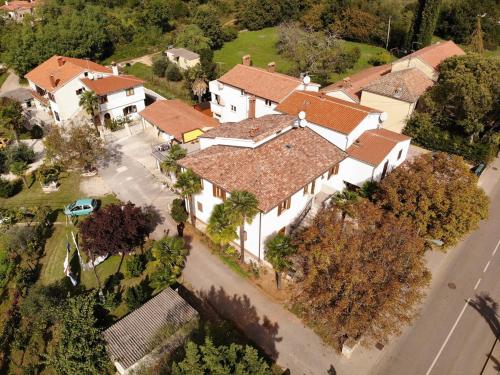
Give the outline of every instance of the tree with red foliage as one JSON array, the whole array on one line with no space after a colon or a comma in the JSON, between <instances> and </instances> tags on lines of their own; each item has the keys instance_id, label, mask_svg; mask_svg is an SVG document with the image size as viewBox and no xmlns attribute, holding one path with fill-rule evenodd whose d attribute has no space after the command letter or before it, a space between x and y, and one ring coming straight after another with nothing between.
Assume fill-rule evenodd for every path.
<instances>
[{"instance_id":1,"label":"tree with red foliage","mask_svg":"<svg viewBox=\"0 0 500 375\"><path fill-rule=\"evenodd\" d=\"M122 257L144 243L146 236L150 234L153 229L150 222L150 216L147 211L140 207L136 207L133 203L129 202L124 205L115 204L111 204L94 213L87 219L79 224L83 248L93 262L96 256L110 254L112 255L121 254Z\"/></svg>"}]
</instances>

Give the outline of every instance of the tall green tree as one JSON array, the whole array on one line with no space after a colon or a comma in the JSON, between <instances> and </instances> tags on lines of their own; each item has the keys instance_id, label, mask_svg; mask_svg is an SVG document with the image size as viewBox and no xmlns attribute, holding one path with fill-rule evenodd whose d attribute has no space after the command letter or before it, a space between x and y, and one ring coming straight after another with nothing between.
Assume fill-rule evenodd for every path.
<instances>
[{"instance_id":1,"label":"tall green tree","mask_svg":"<svg viewBox=\"0 0 500 375\"><path fill-rule=\"evenodd\" d=\"M174 363L172 370L173 375L231 374L260 375L271 375L272 371L269 366L254 348L248 345L244 346L236 344L232 344L228 346L216 346L209 336L202 345L198 345L191 341L186 346L186 357L180 362Z\"/></svg>"},{"instance_id":2,"label":"tall green tree","mask_svg":"<svg viewBox=\"0 0 500 375\"><path fill-rule=\"evenodd\" d=\"M213 241L217 243L223 248L227 247L227 245L237 238L236 229L236 225L232 221L230 216L226 205L222 203L214 206L207 226L206 231L208 235Z\"/></svg>"},{"instance_id":3,"label":"tall green tree","mask_svg":"<svg viewBox=\"0 0 500 375\"><path fill-rule=\"evenodd\" d=\"M60 331L57 336L59 340L54 352L47 361L47 365L54 370L58 374L71 374L94 375L102 374L107 372L109 367L109 363L101 331L97 326L97 321L95 313L97 305L96 300L96 293L93 292L87 295L82 295L75 297L69 299L66 306L61 310L62 318Z\"/></svg>"},{"instance_id":4,"label":"tall green tree","mask_svg":"<svg viewBox=\"0 0 500 375\"><path fill-rule=\"evenodd\" d=\"M211 40L210 44L212 49L218 49L223 46L224 40L223 31L222 26L218 12L216 8L209 3L198 6L196 10L193 17L193 22L202 30L204 35Z\"/></svg>"},{"instance_id":5,"label":"tall green tree","mask_svg":"<svg viewBox=\"0 0 500 375\"><path fill-rule=\"evenodd\" d=\"M17 144L19 144L19 136L20 132L24 129L24 119L21 105L18 102L8 98L2 97L0 100L0 125L10 130L15 138Z\"/></svg>"},{"instance_id":6,"label":"tall green tree","mask_svg":"<svg viewBox=\"0 0 500 375\"><path fill-rule=\"evenodd\" d=\"M162 167L166 172L172 173L177 177L180 172L180 168L177 161L183 158L187 155L187 150L178 144L173 144L170 148L166 156L166 158L162 163Z\"/></svg>"},{"instance_id":7,"label":"tall green tree","mask_svg":"<svg viewBox=\"0 0 500 375\"><path fill-rule=\"evenodd\" d=\"M180 173L174 186L174 187L180 191L180 195L188 201L189 205L189 212L191 220L192 225L195 226L196 222L195 210L194 201L194 195L198 194L202 189L202 185L201 180L192 170L188 169L187 171Z\"/></svg>"},{"instance_id":8,"label":"tall green tree","mask_svg":"<svg viewBox=\"0 0 500 375\"><path fill-rule=\"evenodd\" d=\"M419 0L417 8L415 13L413 22L408 39L408 49L415 50L425 47L431 44L439 15L441 0Z\"/></svg>"},{"instance_id":9,"label":"tall green tree","mask_svg":"<svg viewBox=\"0 0 500 375\"><path fill-rule=\"evenodd\" d=\"M296 253L297 249L292 243L291 239L287 235L278 234L266 241L266 249L265 258L273 267L275 271L277 289L281 289L282 281L282 273L289 269L291 265L290 256Z\"/></svg>"},{"instance_id":10,"label":"tall green tree","mask_svg":"<svg viewBox=\"0 0 500 375\"><path fill-rule=\"evenodd\" d=\"M29 188L28 182L26 177L26 173L28 169L28 165L26 162L22 161L15 161L17 162L13 162L10 166L10 171L15 175L21 178L26 188Z\"/></svg>"},{"instance_id":11,"label":"tall green tree","mask_svg":"<svg viewBox=\"0 0 500 375\"><path fill-rule=\"evenodd\" d=\"M95 92L91 91L84 91L80 96L79 102L79 106L83 108L86 113L90 116L91 120L95 127L96 133L99 134L99 131L95 117L99 107L99 99Z\"/></svg>"},{"instance_id":12,"label":"tall green tree","mask_svg":"<svg viewBox=\"0 0 500 375\"><path fill-rule=\"evenodd\" d=\"M234 190L225 202L226 208L232 221L239 227L240 251L241 252L240 257L241 262L244 262L245 240L245 223L251 224L254 217L259 213L258 204L258 199L251 192Z\"/></svg>"},{"instance_id":13,"label":"tall green tree","mask_svg":"<svg viewBox=\"0 0 500 375\"><path fill-rule=\"evenodd\" d=\"M152 285L159 289L174 284L179 276L180 276L185 265L186 259L188 252L183 239L179 237L171 237L167 236L160 240L153 243L152 249L152 253L155 259L155 265L152 277Z\"/></svg>"}]
</instances>

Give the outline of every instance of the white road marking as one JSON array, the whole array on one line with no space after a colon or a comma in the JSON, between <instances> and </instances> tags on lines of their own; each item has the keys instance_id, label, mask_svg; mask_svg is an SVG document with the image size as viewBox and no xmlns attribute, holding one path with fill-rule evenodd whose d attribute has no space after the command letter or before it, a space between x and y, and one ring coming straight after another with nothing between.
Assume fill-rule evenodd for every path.
<instances>
[{"instance_id":1,"label":"white road marking","mask_svg":"<svg viewBox=\"0 0 500 375\"><path fill-rule=\"evenodd\" d=\"M437 354L428 370L427 369L426 375L429 375L434 367L441 354L450 338L463 315L469 303L470 299L471 298L468 298L465 304L451 329Z\"/></svg>"},{"instance_id":2,"label":"white road marking","mask_svg":"<svg viewBox=\"0 0 500 375\"><path fill-rule=\"evenodd\" d=\"M483 272L484 274L487 270L491 262L491 261L492 260L488 261L483 270Z\"/></svg>"},{"instance_id":3,"label":"white road marking","mask_svg":"<svg viewBox=\"0 0 500 375\"><path fill-rule=\"evenodd\" d=\"M495 248L492 253L492 256L495 256L496 252L498 249L500 245L500 240L499 240Z\"/></svg>"},{"instance_id":4,"label":"white road marking","mask_svg":"<svg viewBox=\"0 0 500 375\"><path fill-rule=\"evenodd\" d=\"M478 290L477 289L481 281L481 279L480 277L475 285L474 290Z\"/></svg>"},{"instance_id":5,"label":"white road marking","mask_svg":"<svg viewBox=\"0 0 500 375\"><path fill-rule=\"evenodd\" d=\"M128 177L126 177L126 181L130 181L134 179L134 177L130 176Z\"/></svg>"},{"instance_id":6,"label":"white road marking","mask_svg":"<svg viewBox=\"0 0 500 375\"><path fill-rule=\"evenodd\" d=\"M116 168L116 172L119 173L121 173L126 171L129 169L125 166L121 166L121 167Z\"/></svg>"}]
</instances>

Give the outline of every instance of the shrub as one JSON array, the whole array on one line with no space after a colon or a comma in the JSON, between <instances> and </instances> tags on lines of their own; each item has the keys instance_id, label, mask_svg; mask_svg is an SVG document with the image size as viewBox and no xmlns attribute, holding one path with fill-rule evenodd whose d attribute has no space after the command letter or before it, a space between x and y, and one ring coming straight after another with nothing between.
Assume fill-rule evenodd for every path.
<instances>
[{"instance_id":1,"label":"shrub","mask_svg":"<svg viewBox=\"0 0 500 375\"><path fill-rule=\"evenodd\" d=\"M5 150L0 150L0 174L2 174L8 172L8 163L7 156Z\"/></svg>"},{"instance_id":2,"label":"shrub","mask_svg":"<svg viewBox=\"0 0 500 375\"><path fill-rule=\"evenodd\" d=\"M172 219L178 223L185 222L186 222L188 218L188 214L185 208L183 199L174 199L173 204L172 202L171 212L170 212Z\"/></svg>"},{"instance_id":3,"label":"shrub","mask_svg":"<svg viewBox=\"0 0 500 375\"><path fill-rule=\"evenodd\" d=\"M342 73L353 67L359 59L361 55L361 51L359 47L357 47L350 49L342 49L336 56L336 62L334 70L337 73Z\"/></svg>"},{"instance_id":4,"label":"shrub","mask_svg":"<svg viewBox=\"0 0 500 375\"><path fill-rule=\"evenodd\" d=\"M368 63L375 66L379 66L390 63L391 62L391 58L390 54L384 51L380 51L375 55L371 57L368 61Z\"/></svg>"},{"instance_id":5,"label":"shrub","mask_svg":"<svg viewBox=\"0 0 500 375\"><path fill-rule=\"evenodd\" d=\"M224 42L228 42L236 39L238 35L238 30L233 26L224 26L222 30L222 35Z\"/></svg>"},{"instance_id":6,"label":"shrub","mask_svg":"<svg viewBox=\"0 0 500 375\"><path fill-rule=\"evenodd\" d=\"M159 77L165 77L165 75L168 64L167 60L163 57L161 57L153 61L153 67L152 67L154 75L158 76Z\"/></svg>"},{"instance_id":7,"label":"shrub","mask_svg":"<svg viewBox=\"0 0 500 375\"><path fill-rule=\"evenodd\" d=\"M135 310L143 304L150 298L151 294L151 290L145 281L135 286L131 287L126 290L125 300L126 304L130 310Z\"/></svg>"},{"instance_id":8,"label":"shrub","mask_svg":"<svg viewBox=\"0 0 500 375\"><path fill-rule=\"evenodd\" d=\"M174 64L169 64L167 68L166 69L166 74L165 72L166 77L168 80L176 82L182 80L182 75L178 67Z\"/></svg>"},{"instance_id":9,"label":"shrub","mask_svg":"<svg viewBox=\"0 0 500 375\"><path fill-rule=\"evenodd\" d=\"M0 177L0 198L7 198L11 197L16 194L21 190L21 181L19 180L9 181L5 179Z\"/></svg>"},{"instance_id":10,"label":"shrub","mask_svg":"<svg viewBox=\"0 0 500 375\"><path fill-rule=\"evenodd\" d=\"M57 165L52 165L44 164L38 169L37 174L40 180L40 181L43 185L47 185L53 182L57 182L61 171L61 167Z\"/></svg>"},{"instance_id":11,"label":"shrub","mask_svg":"<svg viewBox=\"0 0 500 375\"><path fill-rule=\"evenodd\" d=\"M127 269L127 273L128 273L130 277L139 277L145 269L146 267L146 257L142 254L138 254L136 255L132 255L129 260L128 260L126 265Z\"/></svg>"},{"instance_id":12,"label":"shrub","mask_svg":"<svg viewBox=\"0 0 500 375\"><path fill-rule=\"evenodd\" d=\"M25 143L21 143L18 145L13 145L7 148L6 153L7 159L9 165L15 162L25 162L29 164L33 162L35 158L35 154L32 148L28 147Z\"/></svg>"},{"instance_id":13,"label":"shrub","mask_svg":"<svg viewBox=\"0 0 500 375\"><path fill-rule=\"evenodd\" d=\"M39 139L43 138L43 133L44 135L43 129L38 125L33 125L30 131L30 135L32 139Z\"/></svg>"}]
</instances>

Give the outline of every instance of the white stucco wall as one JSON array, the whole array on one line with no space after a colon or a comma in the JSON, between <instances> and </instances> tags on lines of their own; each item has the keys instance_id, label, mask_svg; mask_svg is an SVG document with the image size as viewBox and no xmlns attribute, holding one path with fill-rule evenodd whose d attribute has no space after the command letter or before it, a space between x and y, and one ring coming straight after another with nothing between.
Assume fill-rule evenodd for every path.
<instances>
[{"instance_id":1,"label":"white stucco wall","mask_svg":"<svg viewBox=\"0 0 500 375\"><path fill-rule=\"evenodd\" d=\"M112 118L118 118L124 116L123 109L134 104L137 108L137 112L129 115L130 118L139 118L138 112L142 111L145 107L145 95L143 86L139 86L134 88L134 94L129 96L126 95L126 91L124 90L113 93L107 95L108 101L100 105L100 114L101 122L105 121L104 120L104 115L108 112Z\"/></svg>"},{"instance_id":2,"label":"white stucco wall","mask_svg":"<svg viewBox=\"0 0 500 375\"><path fill-rule=\"evenodd\" d=\"M179 56L177 60L174 55L172 53L168 52L166 53L168 60L177 65L180 69L185 70L189 68L191 68L199 64L200 63L200 59L199 58L191 60L188 60L181 56Z\"/></svg>"},{"instance_id":3,"label":"white stucco wall","mask_svg":"<svg viewBox=\"0 0 500 375\"><path fill-rule=\"evenodd\" d=\"M77 90L83 88L84 86L79 79L85 77L83 75L76 77L57 90L54 94L56 100L56 104L51 102L52 111L58 111L61 121L67 121L71 119L80 109L79 102L79 97L76 93Z\"/></svg>"},{"instance_id":4,"label":"white stucco wall","mask_svg":"<svg viewBox=\"0 0 500 375\"><path fill-rule=\"evenodd\" d=\"M374 180L380 181L382 174L384 165L386 161L389 161L387 172L387 174L397 167L402 163L403 163L406 158L410 143L410 140L398 143L384 159L375 169L373 176ZM401 149L402 151L401 157L398 159L397 157Z\"/></svg>"},{"instance_id":5,"label":"white stucco wall","mask_svg":"<svg viewBox=\"0 0 500 375\"><path fill-rule=\"evenodd\" d=\"M370 130L377 129L380 127L379 123L380 113L371 113L362 120L355 129L354 128L348 136L348 141L347 148L353 144L365 131Z\"/></svg>"},{"instance_id":6,"label":"white stucco wall","mask_svg":"<svg viewBox=\"0 0 500 375\"><path fill-rule=\"evenodd\" d=\"M408 118L413 112L416 103L411 103L393 98L376 94L371 92L363 91L360 104L386 112L388 113L388 118L382 125L383 128L396 132L401 133L405 125Z\"/></svg>"}]
</instances>

